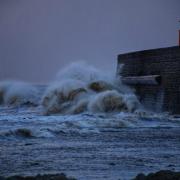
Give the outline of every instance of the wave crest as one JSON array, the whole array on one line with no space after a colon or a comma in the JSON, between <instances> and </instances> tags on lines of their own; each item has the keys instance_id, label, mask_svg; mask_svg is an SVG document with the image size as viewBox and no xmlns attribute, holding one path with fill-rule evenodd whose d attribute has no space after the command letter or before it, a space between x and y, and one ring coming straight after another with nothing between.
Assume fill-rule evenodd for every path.
<instances>
[{"instance_id":1,"label":"wave crest","mask_svg":"<svg viewBox=\"0 0 180 180\"><path fill-rule=\"evenodd\" d=\"M38 92L37 88L30 84L18 81L6 81L0 83L0 104L17 106L22 105L38 105L38 99L39 101Z\"/></svg>"},{"instance_id":2,"label":"wave crest","mask_svg":"<svg viewBox=\"0 0 180 180\"><path fill-rule=\"evenodd\" d=\"M81 113L86 111L97 112L105 112L103 113L112 112L133 112L139 107L139 103L136 97L129 88L122 84L120 79L118 80L114 77L103 73L95 68L86 64L79 63L74 63L68 67L67 67L58 73L58 77L55 82L51 84L45 93L42 99L42 105L44 108L45 114L49 115L50 114L60 113L61 114L74 114Z\"/></svg>"}]
</instances>

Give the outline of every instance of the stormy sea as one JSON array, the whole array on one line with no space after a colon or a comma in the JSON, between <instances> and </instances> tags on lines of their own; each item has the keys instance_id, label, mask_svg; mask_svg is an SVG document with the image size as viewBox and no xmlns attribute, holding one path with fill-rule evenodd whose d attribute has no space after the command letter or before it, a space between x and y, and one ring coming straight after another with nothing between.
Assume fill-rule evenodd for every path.
<instances>
[{"instance_id":1,"label":"stormy sea","mask_svg":"<svg viewBox=\"0 0 180 180\"><path fill-rule=\"evenodd\" d=\"M79 180L116 180L120 179L127 180L134 178L137 174L155 172L161 170L167 170L180 171L180 117L166 113L159 114L146 110L135 95L134 90L121 83L121 78L114 75L105 73L93 67L83 63L75 63L65 68L60 71L51 83L44 85L36 85L18 81L6 81L0 82L0 175L6 177L16 175L27 176L41 174L50 174L65 173L68 177L73 177Z\"/></svg>"}]
</instances>

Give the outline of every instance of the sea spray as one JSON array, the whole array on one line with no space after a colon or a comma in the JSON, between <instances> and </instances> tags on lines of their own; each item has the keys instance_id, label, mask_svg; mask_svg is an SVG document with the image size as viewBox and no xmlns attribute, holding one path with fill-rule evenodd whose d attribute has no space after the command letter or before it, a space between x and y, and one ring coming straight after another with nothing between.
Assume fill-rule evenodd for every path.
<instances>
[{"instance_id":1,"label":"sea spray","mask_svg":"<svg viewBox=\"0 0 180 180\"><path fill-rule=\"evenodd\" d=\"M42 99L42 104L45 109L46 114L63 113L67 113L69 110L73 105L77 104L81 97L87 92L85 84L82 81L78 80L66 79L68 80L62 80L61 82L57 83L58 82L51 84L53 85L49 87L45 93Z\"/></svg>"},{"instance_id":2,"label":"sea spray","mask_svg":"<svg viewBox=\"0 0 180 180\"><path fill-rule=\"evenodd\" d=\"M73 63L66 67L59 72L54 82L50 83L44 92L44 90L40 92L37 87L30 84L18 81L5 81L0 83L0 104L11 106L31 105L41 105L43 111L45 115L58 114L77 114L85 112L97 113L128 112L137 112L137 108L138 109L142 108L137 98L133 93L131 89L123 84L122 83L120 78L115 76L101 71L87 64L83 63Z\"/></svg>"},{"instance_id":3,"label":"sea spray","mask_svg":"<svg viewBox=\"0 0 180 180\"><path fill-rule=\"evenodd\" d=\"M109 91L109 90L104 92L96 94L90 101L88 107L89 110L93 112L116 112L125 111L127 110L126 103L125 103L123 98L123 94L121 94L114 90Z\"/></svg>"},{"instance_id":4,"label":"sea spray","mask_svg":"<svg viewBox=\"0 0 180 180\"><path fill-rule=\"evenodd\" d=\"M57 77L56 78L57 82L58 82L62 80L72 79L81 81L85 83L89 83L95 81L99 80L98 81L106 79L106 81L112 81L112 80L111 76L108 75L103 73L103 72L90 65L89 65L84 62L76 62L71 64L66 67L65 67L57 73Z\"/></svg>"},{"instance_id":5,"label":"sea spray","mask_svg":"<svg viewBox=\"0 0 180 180\"><path fill-rule=\"evenodd\" d=\"M44 111L46 115L59 113L60 114L74 114L81 113L86 111L93 112L101 112L105 113L110 112L134 112L138 108L140 104L138 100L130 89L121 83L121 79L117 79L115 76L111 76L95 68L84 63L74 63L67 67L66 67L59 72L55 81L51 84L50 84L42 98L42 106L44 107Z\"/></svg>"},{"instance_id":6,"label":"sea spray","mask_svg":"<svg viewBox=\"0 0 180 180\"><path fill-rule=\"evenodd\" d=\"M18 81L5 81L0 83L0 104L16 106L25 105L38 105L39 102L38 102L40 98L38 96L38 91L36 87L27 83Z\"/></svg>"},{"instance_id":7,"label":"sea spray","mask_svg":"<svg viewBox=\"0 0 180 180\"><path fill-rule=\"evenodd\" d=\"M1 82L0 83L0 104L4 104L5 95L12 83L11 81L3 81Z\"/></svg>"},{"instance_id":8,"label":"sea spray","mask_svg":"<svg viewBox=\"0 0 180 180\"><path fill-rule=\"evenodd\" d=\"M140 103L135 95L131 93L132 94L124 94L123 97L124 101L126 105L128 113L129 112L136 112L136 109L138 114L138 110L141 110L143 112L146 110L143 110L143 107Z\"/></svg>"}]
</instances>

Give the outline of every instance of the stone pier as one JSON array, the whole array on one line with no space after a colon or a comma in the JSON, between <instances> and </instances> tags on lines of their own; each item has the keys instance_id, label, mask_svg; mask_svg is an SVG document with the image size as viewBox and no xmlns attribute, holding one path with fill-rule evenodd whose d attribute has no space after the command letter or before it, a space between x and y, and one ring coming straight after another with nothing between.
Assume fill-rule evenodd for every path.
<instances>
[{"instance_id":1,"label":"stone pier","mask_svg":"<svg viewBox=\"0 0 180 180\"><path fill-rule=\"evenodd\" d=\"M180 114L180 49L179 45L174 47L171 47L141 51L123 54L118 55L118 60L117 75L121 75L126 81L125 82L129 85L134 88L137 95L139 99L146 108L152 110L156 112L165 112L167 111L174 114ZM161 80L159 83L142 83L145 81L140 82L135 80L132 84L133 79L142 79L142 76L145 80L148 76L153 77L160 76ZM123 63L124 65L120 73L120 68ZM129 78L131 81L128 82Z\"/></svg>"}]
</instances>

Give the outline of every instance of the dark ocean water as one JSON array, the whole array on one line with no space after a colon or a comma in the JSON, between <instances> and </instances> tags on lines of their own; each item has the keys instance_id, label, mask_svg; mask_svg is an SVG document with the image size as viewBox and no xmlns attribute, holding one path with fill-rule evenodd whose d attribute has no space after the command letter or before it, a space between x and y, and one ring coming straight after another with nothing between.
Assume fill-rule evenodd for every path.
<instances>
[{"instance_id":1,"label":"dark ocean water","mask_svg":"<svg viewBox=\"0 0 180 180\"><path fill-rule=\"evenodd\" d=\"M67 115L45 116L41 114L41 108L18 107L18 108L0 107L0 174L5 176L16 175L31 175L53 173L59 173L63 172L80 180L93 179L110 179L114 180L119 179L130 179L141 172L146 173L157 171L163 169L176 170L180 170L180 120L166 115L160 115L142 116L128 113L108 114L96 114L85 113L77 115Z\"/></svg>"}]
</instances>

